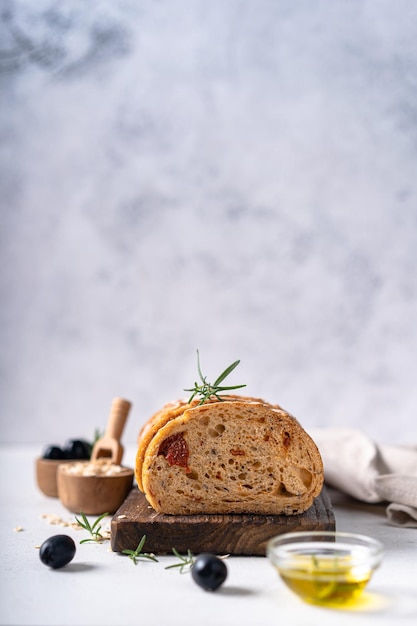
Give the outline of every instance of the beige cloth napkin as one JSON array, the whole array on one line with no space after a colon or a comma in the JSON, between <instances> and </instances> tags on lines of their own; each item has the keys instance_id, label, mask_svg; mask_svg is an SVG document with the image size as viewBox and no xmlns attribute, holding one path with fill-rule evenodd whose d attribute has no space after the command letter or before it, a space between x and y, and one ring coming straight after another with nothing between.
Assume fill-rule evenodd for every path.
<instances>
[{"instance_id":1,"label":"beige cloth napkin","mask_svg":"<svg viewBox=\"0 0 417 626\"><path fill-rule=\"evenodd\" d=\"M405 527L417 527L417 446L409 446L379 445L357 429L310 429L309 433L316 443L322 456L326 483L360 500L371 503L389 502L386 510L389 523Z\"/></svg>"}]
</instances>

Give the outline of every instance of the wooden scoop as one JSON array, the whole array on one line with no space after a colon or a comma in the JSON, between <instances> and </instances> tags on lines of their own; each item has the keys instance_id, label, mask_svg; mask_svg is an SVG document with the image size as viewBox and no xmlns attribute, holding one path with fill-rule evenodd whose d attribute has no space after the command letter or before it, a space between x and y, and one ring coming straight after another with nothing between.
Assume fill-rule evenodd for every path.
<instances>
[{"instance_id":1,"label":"wooden scoop","mask_svg":"<svg viewBox=\"0 0 417 626\"><path fill-rule=\"evenodd\" d=\"M116 465L120 466L124 450L120 440L126 421L131 406L130 402L121 398L115 398L112 402L111 408L106 430L104 436L97 440L93 448L91 456L91 461L95 461L99 458L108 458Z\"/></svg>"}]
</instances>

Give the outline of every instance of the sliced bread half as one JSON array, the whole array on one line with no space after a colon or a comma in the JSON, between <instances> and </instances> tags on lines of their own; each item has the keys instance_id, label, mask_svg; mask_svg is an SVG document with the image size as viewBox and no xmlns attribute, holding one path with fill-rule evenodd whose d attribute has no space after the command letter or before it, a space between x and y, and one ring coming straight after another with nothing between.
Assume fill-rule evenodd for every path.
<instances>
[{"instance_id":1,"label":"sliced bread half","mask_svg":"<svg viewBox=\"0 0 417 626\"><path fill-rule=\"evenodd\" d=\"M136 466L136 477L150 504L158 512L169 514L251 513L291 515L301 513L308 509L319 494L323 484L323 466L320 454L315 443L294 417L279 407L252 398L230 397L224 401L211 401L202 405L181 402L166 407L152 418L141 433Z\"/></svg>"}]
</instances>

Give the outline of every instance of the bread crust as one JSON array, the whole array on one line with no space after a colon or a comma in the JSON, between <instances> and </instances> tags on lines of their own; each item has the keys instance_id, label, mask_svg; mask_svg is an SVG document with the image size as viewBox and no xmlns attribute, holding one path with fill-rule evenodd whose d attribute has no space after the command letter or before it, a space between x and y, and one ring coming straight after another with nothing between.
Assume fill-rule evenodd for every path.
<instances>
[{"instance_id":1,"label":"bread crust","mask_svg":"<svg viewBox=\"0 0 417 626\"><path fill-rule=\"evenodd\" d=\"M212 401L202 404L180 401L167 405L150 419L141 432L136 464L136 478L149 503L157 512L180 515L222 513L248 513L293 515L306 511L321 491L323 483L323 464L317 446L295 418L281 408L258 399L235 396L230 396L222 402Z\"/></svg>"}]
</instances>

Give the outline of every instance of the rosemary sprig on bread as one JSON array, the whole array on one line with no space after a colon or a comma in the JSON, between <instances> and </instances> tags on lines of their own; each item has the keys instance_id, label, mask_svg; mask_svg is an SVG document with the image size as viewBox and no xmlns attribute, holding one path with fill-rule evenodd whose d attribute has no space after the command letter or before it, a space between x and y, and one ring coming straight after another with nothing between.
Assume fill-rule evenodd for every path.
<instances>
[{"instance_id":1,"label":"rosemary sprig on bread","mask_svg":"<svg viewBox=\"0 0 417 626\"><path fill-rule=\"evenodd\" d=\"M197 368L201 384L195 382L193 388L183 390L192 393L187 403L191 403L196 396L201 398L200 399L199 405L202 405L207 400L214 396L218 401L224 401L220 394L222 392L234 390L246 387L246 384L228 386L220 385L225 379L239 364L241 360L237 360L227 367L217 378L212 384L207 382L206 376L202 374L199 355L199 351L197 349Z\"/></svg>"}]
</instances>

